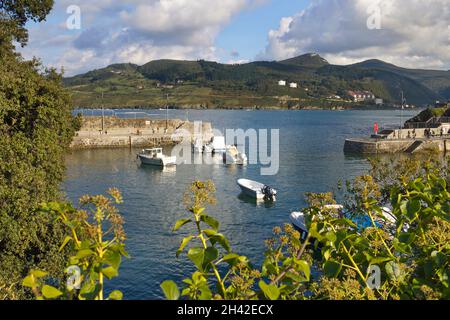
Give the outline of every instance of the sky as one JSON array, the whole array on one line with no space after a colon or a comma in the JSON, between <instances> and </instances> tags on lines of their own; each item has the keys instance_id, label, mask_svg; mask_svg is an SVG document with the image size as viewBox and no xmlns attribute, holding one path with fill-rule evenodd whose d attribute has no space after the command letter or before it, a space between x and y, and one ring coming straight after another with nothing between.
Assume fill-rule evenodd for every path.
<instances>
[{"instance_id":1,"label":"sky","mask_svg":"<svg viewBox=\"0 0 450 320\"><path fill-rule=\"evenodd\" d=\"M156 59L210 60L225 63L244 63L257 60L281 60L307 53L318 53L332 64L350 64L369 59L380 59L403 67L450 70L450 0L208 0L55 0L54 8L45 22L28 24L30 36L28 45L20 50L26 58L39 57L45 65L64 69L65 75L69 76L104 67L111 64L129 62L141 65Z\"/></svg>"}]
</instances>

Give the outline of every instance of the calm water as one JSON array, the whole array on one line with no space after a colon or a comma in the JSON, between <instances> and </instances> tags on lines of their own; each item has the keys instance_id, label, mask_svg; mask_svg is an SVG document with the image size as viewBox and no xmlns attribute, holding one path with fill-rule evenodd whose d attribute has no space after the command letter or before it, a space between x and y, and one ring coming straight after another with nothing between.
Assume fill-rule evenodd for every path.
<instances>
[{"instance_id":1,"label":"calm water","mask_svg":"<svg viewBox=\"0 0 450 320\"><path fill-rule=\"evenodd\" d=\"M347 111L339 112L317 111L202 111L171 111L170 116L184 119L210 121L215 128L222 130L228 128L280 129L280 170L276 176L260 176L260 167L255 165L245 167L227 167L221 164L213 165L180 165L173 171L141 167L136 158L136 150L125 149L76 151L67 156L67 176L64 189L70 199L75 201L83 194L100 194L113 186L122 190L125 202L120 209L126 220L125 230L128 236L127 245L131 258L123 263L119 279L109 282L109 287L122 290L126 299L161 299L160 283L168 278L178 281L192 269L185 255L176 260L175 253L184 233L173 234L171 230L176 220L187 215L183 211L182 199L184 190L194 180L212 179L216 183L218 204L208 212L221 222L221 231L229 237L232 246L236 252L250 257L253 262L260 263L264 247L263 241L271 236L272 227L288 222L289 213L304 206L304 192L323 192L335 190L339 180L347 180L365 172L369 168L365 158L345 156L343 152L344 141L348 137L369 135L376 120L381 126L400 125L400 111ZM257 180L275 187L279 191L278 201L272 206L258 204L240 196L236 180L243 177ZM404 111L404 118L412 116L418 112Z\"/></svg>"}]
</instances>

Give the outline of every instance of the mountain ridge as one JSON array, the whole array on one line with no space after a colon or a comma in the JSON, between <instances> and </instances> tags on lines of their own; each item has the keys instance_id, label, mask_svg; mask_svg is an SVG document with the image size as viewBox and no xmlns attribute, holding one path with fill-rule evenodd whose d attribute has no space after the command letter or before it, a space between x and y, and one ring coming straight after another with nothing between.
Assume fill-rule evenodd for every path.
<instances>
[{"instance_id":1,"label":"mountain ridge","mask_svg":"<svg viewBox=\"0 0 450 320\"><path fill-rule=\"evenodd\" d=\"M224 64L212 61L198 60L176 60L166 59L154 60L142 65L128 63L116 64L64 79L64 83L72 92L76 104L84 107L95 105L99 92L104 92L109 97L106 105L115 106L123 105L129 107L162 105L161 96L170 94L173 98L171 103L175 106L187 106L192 105L210 108L219 107L280 106L284 107L299 106L324 102L330 96L345 96L348 90L368 90L389 103L400 103L400 92L404 91L409 103L422 106L438 100L450 99L450 71L411 69L404 68L376 59L372 59L345 66L333 65L316 53L308 53L294 58L278 61L256 61L243 64ZM279 80L298 83L300 88L295 91L278 85Z\"/></svg>"}]
</instances>

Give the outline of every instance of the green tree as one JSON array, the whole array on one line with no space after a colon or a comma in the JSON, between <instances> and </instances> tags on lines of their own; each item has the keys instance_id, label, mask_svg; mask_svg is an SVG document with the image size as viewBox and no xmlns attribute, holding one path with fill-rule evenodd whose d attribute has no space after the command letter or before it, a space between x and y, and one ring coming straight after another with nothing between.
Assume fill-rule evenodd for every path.
<instances>
[{"instance_id":1,"label":"green tree","mask_svg":"<svg viewBox=\"0 0 450 320\"><path fill-rule=\"evenodd\" d=\"M12 41L18 41L25 45L28 36L24 26L27 21L42 21L51 8L53 1L0 1L0 146L0 232L0 298L24 298L25 294L21 285L21 280L31 267L48 270L57 277L63 273L65 253L57 251L63 238L62 225L47 215L36 210L41 203L60 199L59 186L64 174L64 155L74 135L75 128L70 97L62 85L61 76L55 70L43 68L38 60L25 61L13 49Z\"/></svg>"},{"instance_id":2,"label":"green tree","mask_svg":"<svg viewBox=\"0 0 450 320\"><path fill-rule=\"evenodd\" d=\"M52 8L53 6L53 0L23 0L19 1L13 0L0 0L0 46L4 45L11 46L11 41L18 41L23 46L25 45L28 39L28 33L25 26L28 21L40 22L44 20Z\"/></svg>"}]
</instances>

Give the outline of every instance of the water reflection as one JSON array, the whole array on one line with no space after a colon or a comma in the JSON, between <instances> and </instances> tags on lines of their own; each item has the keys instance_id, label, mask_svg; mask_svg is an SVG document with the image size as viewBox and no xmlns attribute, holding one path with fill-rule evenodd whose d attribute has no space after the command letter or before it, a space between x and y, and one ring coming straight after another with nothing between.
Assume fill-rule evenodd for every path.
<instances>
[{"instance_id":1,"label":"water reflection","mask_svg":"<svg viewBox=\"0 0 450 320\"><path fill-rule=\"evenodd\" d=\"M267 201L263 199L259 199L252 197L249 196L242 192L238 195L238 198L241 202L252 205L253 207L257 207L272 208L275 206L276 202L274 201Z\"/></svg>"}]
</instances>

